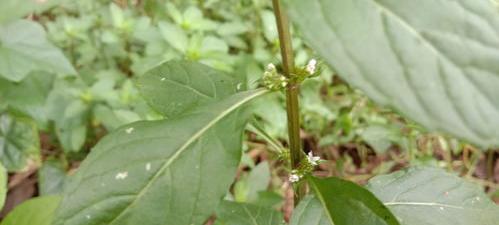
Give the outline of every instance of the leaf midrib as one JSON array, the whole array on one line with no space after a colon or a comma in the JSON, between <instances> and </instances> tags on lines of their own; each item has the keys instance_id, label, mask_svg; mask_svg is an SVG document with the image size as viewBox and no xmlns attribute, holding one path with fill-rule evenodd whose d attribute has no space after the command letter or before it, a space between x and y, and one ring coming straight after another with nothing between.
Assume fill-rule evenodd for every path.
<instances>
[{"instance_id":1,"label":"leaf midrib","mask_svg":"<svg viewBox=\"0 0 499 225\"><path fill-rule=\"evenodd\" d=\"M208 130L233 111L249 101L268 92L262 89L256 92L251 95L246 97L230 107L225 110L223 110L220 114L210 121L207 125L203 127L190 138L172 155L156 173L147 183L145 187L138 193L136 198L111 221L108 223L111 225L124 215L137 201L139 199L146 193L149 188L172 163L193 143L199 138Z\"/></svg>"}]
</instances>

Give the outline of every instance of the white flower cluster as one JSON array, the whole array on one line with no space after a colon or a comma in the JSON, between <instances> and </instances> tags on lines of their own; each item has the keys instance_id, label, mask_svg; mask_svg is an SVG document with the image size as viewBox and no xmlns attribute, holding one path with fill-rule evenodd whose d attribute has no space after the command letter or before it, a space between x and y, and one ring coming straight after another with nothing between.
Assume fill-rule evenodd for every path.
<instances>
[{"instance_id":1,"label":"white flower cluster","mask_svg":"<svg viewBox=\"0 0 499 225\"><path fill-rule=\"evenodd\" d=\"M305 69L310 75L313 75L317 70L317 65L318 63L316 59L311 59L306 66Z\"/></svg>"},{"instance_id":2,"label":"white flower cluster","mask_svg":"<svg viewBox=\"0 0 499 225\"><path fill-rule=\"evenodd\" d=\"M313 168L314 167L318 165L321 160L322 159L318 156L314 156L312 152L309 152L307 156L307 160L309 164L309 166L306 166L304 167L300 170L292 170L289 176L288 180L293 183L299 182L302 177L303 179L304 174L308 174L308 173L312 172Z\"/></svg>"}]
</instances>

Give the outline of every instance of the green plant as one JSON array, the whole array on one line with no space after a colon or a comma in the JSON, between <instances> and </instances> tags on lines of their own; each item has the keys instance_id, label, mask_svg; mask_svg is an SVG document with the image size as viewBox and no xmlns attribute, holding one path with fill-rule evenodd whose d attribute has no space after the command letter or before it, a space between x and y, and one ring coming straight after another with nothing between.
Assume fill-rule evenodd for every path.
<instances>
[{"instance_id":1,"label":"green plant","mask_svg":"<svg viewBox=\"0 0 499 225\"><path fill-rule=\"evenodd\" d=\"M228 193L242 159L245 127L268 142L273 155L285 165L286 177L293 185L295 210L290 221L293 225L402 224L413 225L453 223L494 225L498 221L499 209L479 188L439 169L416 167L371 179L366 187L336 177L318 178L313 172L322 161L311 152L304 153L300 135L300 118L306 122L306 129L325 127L322 123L310 124L316 114L339 121L333 128L326 127L316 135L333 130L332 142L351 141L357 135L380 152L386 151L391 142L406 143L393 132L396 128L373 113L355 114L355 107L348 113L319 106L322 99L311 94L302 97L304 108L298 105L300 86L306 94L321 88L310 78L320 74L316 59L306 63L308 56L292 36L285 11L277 0L273 3L277 24L277 33L266 27L262 33L249 38L252 45L273 49L268 52L255 50L254 61L243 55L237 59L227 52L249 48L241 34L246 25L240 21L226 22L223 30L214 31L220 21L231 20L230 14L204 18L220 1L207 1L196 8L189 2L163 5L171 18L165 19L162 11L147 11L154 16L134 20L133 11L124 9L113 3L76 2L62 19L48 22L54 40L68 52L71 63L43 38L39 42L58 57L34 63L17 71L0 63L0 96L5 99L0 126L2 152L15 152L18 161L2 157L2 162L10 172L20 170L29 162L40 160L37 126L55 136L64 152L63 158L77 157L90 136L99 136L96 127L104 126L109 132L90 152L74 176L54 175L67 182L62 197L45 197L28 202L13 212L2 224L9 224L25 212L37 218L40 205L57 207L52 225L101 224L203 224L215 213L217 224L280 224L284 216L273 208L276 204L271 192L262 192L268 184L270 165L260 162L253 170L233 186L233 194ZM446 0L413 2L388 0L312 1L287 0L289 14L308 42L339 75L364 91L376 101L393 107L430 130L444 131L484 147L497 146L495 123L498 117L490 97L494 96L495 48L485 49L483 45L494 43L496 17L491 3L485 0L472 2ZM289 139L287 149L277 138L284 137L279 131L269 132L273 119L270 114L280 112L281 92L285 92ZM258 87L256 75L228 75L242 70L251 71L251 64L273 63L278 48L281 52L282 63L269 65L266 71L256 70L262 77ZM63 162L50 165L47 160L39 174L40 178L56 173L66 166ZM62 78L43 73L48 79L40 79L39 70L70 75L75 72L71 64L78 68L80 76ZM40 91L39 98L23 97L17 90L32 87ZM106 5L105 12L78 20L71 16L101 8ZM356 134L352 124L362 120L370 121L360 134ZM263 26L268 25L270 11L262 7L260 15ZM48 194L58 193L41 182L41 192ZM461 45L473 49L468 56L457 50ZM39 114L39 109L48 100L48 112ZM334 91L352 94L348 88L337 87ZM229 199L254 201L246 204L221 199ZM474 37L467 33L466 29L477 29ZM440 10L445 8L445 18L439 20ZM249 1L237 1L235 8L244 5ZM344 140L336 140L340 131L345 134ZM12 43L7 35L0 43ZM452 10L469 16L468 21ZM465 78L456 80L448 79L451 75ZM47 224L53 212L46 212ZM419 75L429 76L424 80L415 78ZM187 5L184 10L176 7L183 4ZM4 96L15 96L15 102ZM45 32L37 27L37 35ZM379 144L379 137L388 138ZM154 6L158 1L146 1Z\"/></svg>"}]
</instances>

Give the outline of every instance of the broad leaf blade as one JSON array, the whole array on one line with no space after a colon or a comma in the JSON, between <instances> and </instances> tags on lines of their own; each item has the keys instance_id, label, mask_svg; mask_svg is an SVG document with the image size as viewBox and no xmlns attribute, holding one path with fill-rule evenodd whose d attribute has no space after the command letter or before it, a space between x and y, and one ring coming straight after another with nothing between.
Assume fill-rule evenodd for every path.
<instances>
[{"instance_id":1,"label":"broad leaf blade","mask_svg":"<svg viewBox=\"0 0 499 225\"><path fill-rule=\"evenodd\" d=\"M352 182L333 177L325 179L310 177L307 180L324 209L328 219L331 224L340 225L356 225L360 224L367 225L399 225L397 220L386 206L380 201L370 192L362 187Z\"/></svg>"},{"instance_id":2,"label":"broad leaf blade","mask_svg":"<svg viewBox=\"0 0 499 225\"><path fill-rule=\"evenodd\" d=\"M9 80L18 82L24 79L31 71L44 71L65 74L76 74L76 71L61 51L46 40L45 32L42 26L34 22L25 20L19 20L0 27L0 75Z\"/></svg>"},{"instance_id":3,"label":"broad leaf blade","mask_svg":"<svg viewBox=\"0 0 499 225\"><path fill-rule=\"evenodd\" d=\"M469 183L458 177L436 168L412 168L408 170L397 172L392 174L379 176L370 180L368 187L373 193L385 203L400 220L402 225L425 225L429 224L448 225L496 225L499 220L499 207L492 202L479 186Z\"/></svg>"},{"instance_id":4,"label":"broad leaf blade","mask_svg":"<svg viewBox=\"0 0 499 225\"><path fill-rule=\"evenodd\" d=\"M499 101L495 101L499 95L499 28L499 16L492 0L428 0L412 1L390 0L312 0L308 1L296 0L288 0L289 12L311 46L352 85L358 87L379 103L393 107L410 118L420 123L432 131L443 131L485 147L499 145Z\"/></svg>"},{"instance_id":5,"label":"broad leaf blade","mask_svg":"<svg viewBox=\"0 0 499 225\"><path fill-rule=\"evenodd\" d=\"M217 223L224 225L279 225L283 220L283 214L271 208L263 207L251 204L226 201L223 201L217 209Z\"/></svg>"},{"instance_id":6,"label":"broad leaf blade","mask_svg":"<svg viewBox=\"0 0 499 225\"><path fill-rule=\"evenodd\" d=\"M59 204L61 197L59 196L48 196L44 197L40 197L29 200L16 207L13 211L8 214L6 218L2 221L1 225L51 225L54 213Z\"/></svg>"},{"instance_id":7,"label":"broad leaf blade","mask_svg":"<svg viewBox=\"0 0 499 225\"><path fill-rule=\"evenodd\" d=\"M60 225L106 224L111 225L141 224L160 225L182 225L201 224L207 219L226 192L234 177L241 155L242 132L245 120L238 108L252 99L264 94L266 90L257 90L238 94L215 104L196 110L176 119L135 123L117 130L106 137L97 145L81 166L75 177L69 181L55 224Z\"/></svg>"},{"instance_id":8,"label":"broad leaf blade","mask_svg":"<svg viewBox=\"0 0 499 225\"><path fill-rule=\"evenodd\" d=\"M204 65L198 63L186 61L170 61L159 66L149 71L138 80L138 86L142 96L146 99L150 106L167 117L175 117L195 108L227 97L235 93L237 84L234 78L228 75Z\"/></svg>"}]
</instances>

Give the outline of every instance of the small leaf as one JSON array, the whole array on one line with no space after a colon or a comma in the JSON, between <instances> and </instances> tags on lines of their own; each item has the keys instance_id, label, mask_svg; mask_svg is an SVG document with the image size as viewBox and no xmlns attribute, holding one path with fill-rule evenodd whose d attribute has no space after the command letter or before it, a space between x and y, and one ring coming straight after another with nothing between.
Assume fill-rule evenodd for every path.
<instances>
[{"instance_id":1,"label":"small leaf","mask_svg":"<svg viewBox=\"0 0 499 225\"><path fill-rule=\"evenodd\" d=\"M333 177L325 179L310 177L307 180L324 209L328 219L331 224L340 225L356 225L360 224L367 225L399 225L399 223L387 207L370 192L362 187L352 182Z\"/></svg>"},{"instance_id":2,"label":"small leaf","mask_svg":"<svg viewBox=\"0 0 499 225\"><path fill-rule=\"evenodd\" d=\"M279 225L283 220L283 214L273 209L250 204L232 202L228 201L223 201L217 209L216 216L217 214L217 223L224 225Z\"/></svg>"},{"instance_id":3,"label":"small leaf","mask_svg":"<svg viewBox=\"0 0 499 225\"><path fill-rule=\"evenodd\" d=\"M290 225L333 225L327 215L326 211L319 200L312 195L309 195L304 198L294 210L291 218Z\"/></svg>"},{"instance_id":4,"label":"small leaf","mask_svg":"<svg viewBox=\"0 0 499 225\"><path fill-rule=\"evenodd\" d=\"M374 178L369 181L368 188L389 207L403 225L425 225L429 224L448 225L496 225L499 220L499 207L492 202L479 186L469 183L462 179L454 175L437 168L431 168L417 167L387 175L383 175Z\"/></svg>"},{"instance_id":5,"label":"small leaf","mask_svg":"<svg viewBox=\"0 0 499 225\"><path fill-rule=\"evenodd\" d=\"M9 80L18 82L24 79L30 72L39 70L56 73L66 74L76 74L76 71L61 51L46 40L45 32L42 26L34 22L25 20L19 20L0 27L0 75Z\"/></svg>"},{"instance_id":6,"label":"small leaf","mask_svg":"<svg viewBox=\"0 0 499 225\"><path fill-rule=\"evenodd\" d=\"M420 0L416 1L390 0L288 0L289 15L302 32L309 45L314 49L350 84L363 90L366 94L379 103L394 108L432 131L442 131L456 136L486 148L499 145L499 102L497 98L499 94L499 22L498 9L493 0Z\"/></svg>"},{"instance_id":7,"label":"small leaf","mask_svg":"<svg viewBox=\"0 0 499 225\"><path fill-rule=\"evenodd\" d=\"M177 50L182 53L186 53L188 45L188 39L187 35L184 30L170 23L162 21L158 25L160 30L163 37L171 46Z\"/></svg>"},{"instance_id":8,"label":"small leaf","mask_svg":"<svg viewBox=\"0 0 499 225\"><path fill-rule=\"evenodd\" d=\"M134 123L116 130L101 140L84 161L76 174L67 184L63 200L57 214L55 225L75 225L98 224L117 225L128 224L169 225L181 225L202 224L211 215L233 181L241 155L242 130L244 129L246 114L237 108L268 91L256 90L237 94L219 102L199 108L175 119Z\"/></svg>"},{"instance_id":9,"label":"small leaf","mask_svg":"<svg viewBox=\"0 0 499 225\"><path fill-rule=\"evenodd\" d=\"M61 197L59 196L46 196L44 197L40 197L29 200L16 207L13 211L8 214L6 218L2 221L1 225L52 225L52 219L55 211L59 204Z\"/></svg>"},{"instance_id":10,"label":"small leaf","mask_svg":"<svg viewBox=\"0 0 499 225\"><path fill-rule=\"evenodd\" d=\"M201 64L187 61L170 61L159 66L149 71L138 80L138 86L142 96L146 99L150 106L167 117L175 117L195 108L227 97L236 92L236 83L235 79L228 75Z\"/></svg>"},{"instance_id":11,"label":"small leaf","mask_svg":"<svg viewBox=\"0 0 499 225\"><path fill-rule=\"evenodd\" d=\"M52 160L45 160L42 166L38 171L38 186L39 194L43 196L46 195L50 195L61 194L66 177L66 173L64 167L59 160L50 159Z\"/></svg>"},{"instance_id":12,"label":"small leaf","mask_svg":"<svg viewBox=\"0 0 499 225\"><path fill-rule=\"evenodd\" d=\"M39 162L40 160L40 146L39 137L36 125L31 121L27 119L23 119L6 115L0 115L0 161L8 171L18 171L24 169L30 161Z\"/></svg>"}]
</instances>

